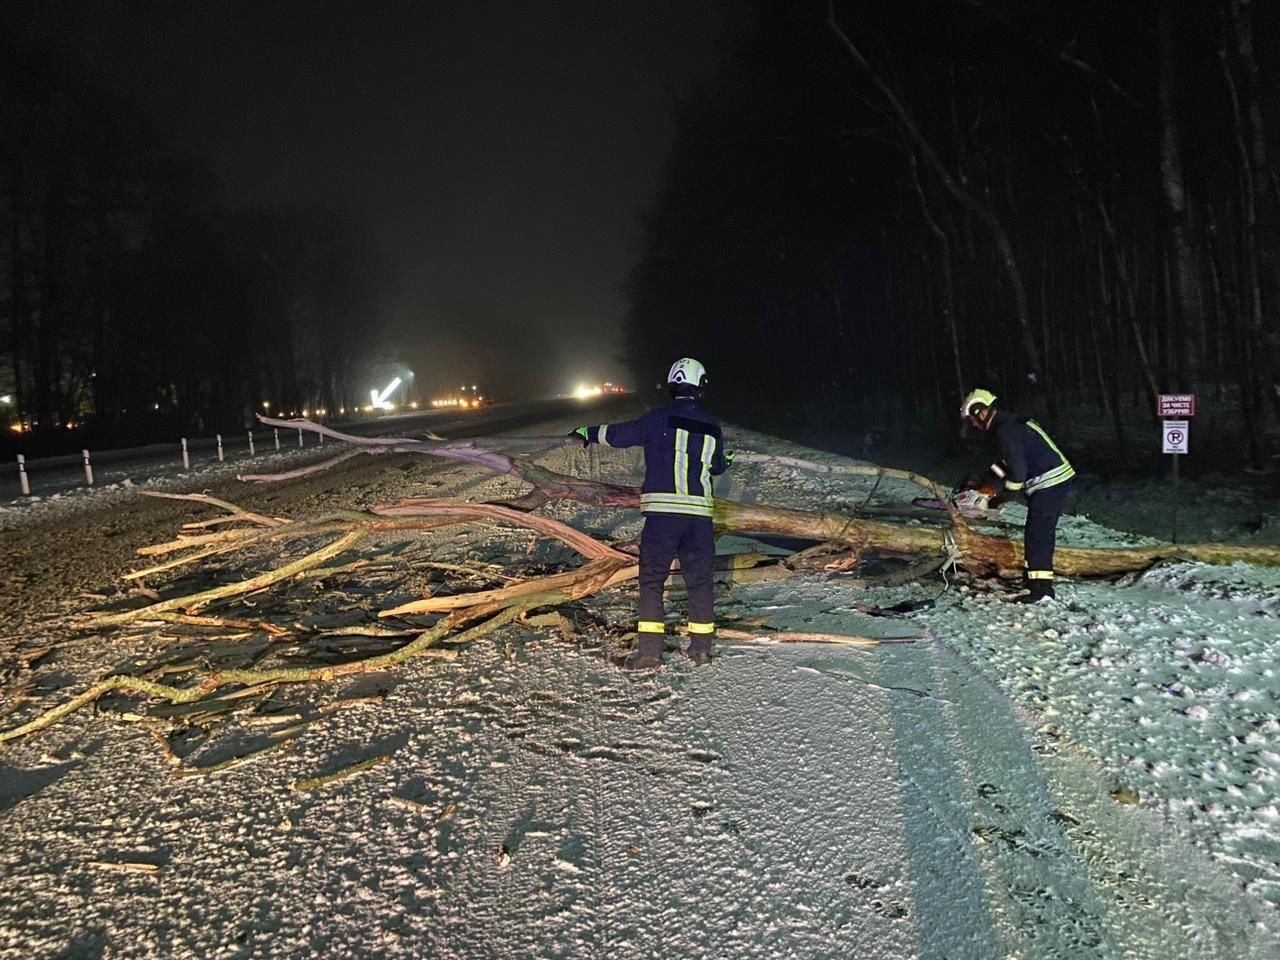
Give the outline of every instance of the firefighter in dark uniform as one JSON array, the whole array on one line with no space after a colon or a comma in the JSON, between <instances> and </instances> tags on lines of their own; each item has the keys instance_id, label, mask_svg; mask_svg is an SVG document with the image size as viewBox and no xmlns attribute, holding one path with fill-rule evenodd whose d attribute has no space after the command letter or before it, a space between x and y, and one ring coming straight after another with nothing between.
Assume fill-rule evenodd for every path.
<instances>
[{"instance_id":1,"label":"firefighter in dark uniform","mask_svg":"<svg viewBox=\"0 0 1280 960\"><path fill-rule=\"evenodd\" d=\"M663 592L673 558L678 557L688 596L690 642L685 654L697 664L709 664L714 634L714 554L712 477L725 472L733 457L725 454L720 426L699 406L707 383L706 369L695 359L682 358L669 369L668 382L672 405L653 410L634 421L577 428L572 434L581 438L584 445L592 443L613 447L644 446L645 477L641 490L641 508L645 518L640 542L638 642L622 666L633 670L659 667L664 650L665 618Z\"/></svg>"},{"instance_id":2,"label":"firefighter in dark uniform","mask_svg":"<svg viewBox=\"0 0 1280 960\"><path fill-rule=\"evenodd\" d=\"M963 401L961 414L971 425L991 438L998 458L989 468L1010 492L1022 492L1029 502L1024 532L1024 549L1028 595L1019 599L1032 602L1055 597L1053 560L1056 542L1056 528L1072 485L1075 470L1043 428L1034 420L996 408L996 395L985 389L974 389Z\"/></svg>"}]
</instances>

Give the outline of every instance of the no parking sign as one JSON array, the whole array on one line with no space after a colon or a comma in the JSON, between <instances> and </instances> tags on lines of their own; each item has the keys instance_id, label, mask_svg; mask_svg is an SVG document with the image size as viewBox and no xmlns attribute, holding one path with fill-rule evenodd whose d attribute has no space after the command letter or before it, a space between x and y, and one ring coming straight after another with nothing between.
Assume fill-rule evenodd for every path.
<instances>
[{"instance_id":1,"label":"no parking sign","mask_svg":"<svg viewBox=\"0 0 1280 960\"><path fill-rule=\"evenodd\" d=\"M1162 452L1166 454L1189 454L1189 420L1164 420L1162 424Z\"/></svg>"},{"instance_id":2,"label":"no parking sign","mask_svg":"<svg viewBox=\"0 0 1280 960\"><path fill-rule=\"evenodd\" d=\"M1174 492L1172 508L1172 542L1177 543L1178 535L1177 521L1178 517L1179 455L1189 454L1189 418L1195 416L1195 394L1160 394L1158 398L1158 412L1161 418L1162 454L1173 454L1172 469ZM1165 419L1169 417L1178 417L1178 419Z\"/></svg>"}]
</instances>

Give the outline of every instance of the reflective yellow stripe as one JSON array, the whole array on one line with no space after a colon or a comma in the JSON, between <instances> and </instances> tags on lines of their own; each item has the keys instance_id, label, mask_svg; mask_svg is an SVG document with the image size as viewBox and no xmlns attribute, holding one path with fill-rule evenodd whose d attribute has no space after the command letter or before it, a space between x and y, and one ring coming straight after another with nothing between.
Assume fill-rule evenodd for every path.
<instances>
[{"instance_id":1,"label":"reflective yellow stripe","mask_svg":"<svg viewBox=\"0 0 1280 960\"><path fill-rule=\"evenodd\" d=\"M640 497L641 506L662 503L682 505L711 507L713 497L661 492L642 493Z\"/></svg>"},{"instance_id":2,"label":"reflective yellow stripe","mask_svg":"<svg viewBox=\"0 0 1280 960\"><path fill-rule=\"evenodd\" d=\"M608 424L604 424L599 427L598 432L598 443L603 446L611 446L608 442L607 438Z\"/></svg>"},{"instance_id":3,"label":"reflective yellow stripe","mask_svg":"<svg viewBox=\"0 0 1280 960\"><path fill-rule=\"evenodd\" d=\"M1069 479L1075 475L1075 471L1071 464L1044 430L1033 420L1027 420L1027 426L1035 431L1061 460L1060 465L1033 478L1029 478L1026 484L1026 489L1028 493L1049 487L1055 486Z\"/></svg>"},{"instance_id":4,"label":"reflective yellow stripe","mask_svg":"<svg viewBox=\"0 0 1280 960\"><path fill-rule=\"evenodd\" d=\"M1026 574L1027 578L1033 580L1050 580L1054 579L1054 572L1051 570L1047 571L1039 570L1033 570L1027 569Z\"/></svg>"},{"instance_id":5,"label":"reflective yellow stripe","mask_svg":"<svg viewBox=\"0 0 1280 960\"><path fill-rule=\"evenodd\" d=\"M704 436L701 455L702 470L700 476L700 481L703 494L707 496L711 496L712 488L710 470L715 448L716 441L714 437L708 434Z\"/></svg>"},{"instance_id":6,"label":"reflective yellow stripe","mask_svg":"<svg viewBox=\"0 0 1280 960\"><path fill-rule=\"evenodd\" d=\"M1035 492L1055 486L1065 482L1073 478L1077 473L1071 468L1069 471L1060 476L1048 481L1037 481L1034 487L1028 487L1027 493Z\"/></svg>"},{"instance_id":7,"label":"reflective yellow stripe","mask_svg":"<svg viewBox=\"0 0 1280 960\"><path fill-rule=\"evenodd\" d=\"M1029 479L1028 484L1036 484L1042 481L1052 479L1069 474L1074 474L1074 468L1069 464L1062 464L1050 470Z\"/></svg>"},{"instance_id":8,"label":"reflective yellow stripe","mask_svg":"<svg viewBox=\"0 0 1280 960\"><path fill-rule=\"evenodd\" d=\"M703 623L689 621L688 625L688 630L691 635L703 635L715 633L715 622Z\"/></svg>"},{"instance_id":9,"label":"reflective yellow stripe","mask_svg":"<svg viewBox=\"0 0 1280 960\"><path fill-rule=\"evenodd\" d=\"M1076 471L1068 464L1035 478L1027 483L1027 493L1033 492L1060 484L1076 476Z\"/></svg>"},{"instance_id":10,"label":"reflective yellow stripe","mask_svg":"<svg viewBox=\"0 0 1280 960\"><path fill-rule=\"evenodd\" d=\"M637 632L642 633L656 633L661 634L665 633L665 623L657 621L637 621Z\"/></svg>"},{"instance_id":11,"label":"reflective yellow stripe","mask_svg":"<svg viewBox=\"0 0 1280 960\"><path fill-rule=\"evenodd\" d=\"M1061 458L1063 465L1069 465L1069 461L1052 440L1036 421L1032 420L1028 420L1026 425L1038 433L1052 450L1056 454Z\"/></svg>"},{"instance_id":12,"label":"reflective yellow stripe","mask_svg":"<svg viewBox=\"0 0 1280 960\"><path fill-rule=\"evenodd\" d=\"M688 495L688 431L683 429L677 429L675 439L674 476L674 490L677 495Z\"/></svg>"},{"instance_id":13,"label":"reflective yellow stripe","mask_svg":"<svg viewBox=\"0 0 1280 960\"><path fill-rule=\"evenodd\" d=\"M1017 482L1006 480L1005 485L1006 489L1013 491L1018 491L1022 490L1025 484L1022 482Z\"/></svg>"},{"instance_id":14,"label":"reflective yellow stripe","mask_svg":"<svg viewBox=\"0 0 1280 960\"><path fill-rule=\"evenodd\" d=\"M651 503L642 505L642 513L676 514L712 518L714 514L711 506L699 506L683 504Z\"/></svg>"}]
</instances>

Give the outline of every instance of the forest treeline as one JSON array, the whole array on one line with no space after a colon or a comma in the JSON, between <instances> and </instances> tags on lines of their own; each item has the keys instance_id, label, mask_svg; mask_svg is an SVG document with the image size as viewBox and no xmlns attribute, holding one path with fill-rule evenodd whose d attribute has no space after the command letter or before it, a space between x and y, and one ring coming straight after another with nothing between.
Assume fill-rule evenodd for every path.
<instances>
[{"instance_id":1,"label":"forest treeline","mask_svg":"<svg viewBox=\"0 0 1280 960\"><path fill-rule=\"evenodd\" d=\"M714 82L684 103L678 133L647 220L643 255L630 280L629 352L637 371L659 370L675 350L705 359L720 402L742 410L791 410L809 424L920 433L958 429L959 399L973 385L990 386L1023 411L1063 420L1066 433L1088 420L1126 446L1152 443L1155 393L1195 391L1201 407L1196 424L1233 438L1255 466L1273 453L1280 406L1280 147L1279 16L1276 5L1237 0L1085 0L1065 5L1002 0L767 0L758 4Z\"/></svg>"},{"instance_id":2,"label":"forest treeline","mask_svg":"<svg viewBox=\"0 0 1280 960\"><path fill-rule=\"evenodd\" d=\"M273 412L339 408L358 401L360 364L374 351L388 278L361 224L339 213L294 207L228 208L211 174L163 140L134 105L97 87L49 49L21 46L11 35L0 38L0 418L9 442L29 452L55 449L71 440L107 445L242 428L265 403Z\"/></svg>"}]
</instances>

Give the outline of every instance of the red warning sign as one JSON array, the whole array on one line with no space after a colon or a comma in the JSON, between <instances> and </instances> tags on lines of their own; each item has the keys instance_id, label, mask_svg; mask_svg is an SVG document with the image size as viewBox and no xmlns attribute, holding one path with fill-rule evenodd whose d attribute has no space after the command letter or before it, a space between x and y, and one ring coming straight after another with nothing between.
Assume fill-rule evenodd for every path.
<instances>
[{"instance_id":1,"label":"red warning sign","mask_svg":"<svg viewBox=\"0 0 1280 960\"><path fill-rule=\"evenodd\" d=\"M1195 394L1160 394L1158 398L1158 417L1163 418L1186 418L1195 416Z\"/></svg>"}]
</instances>

